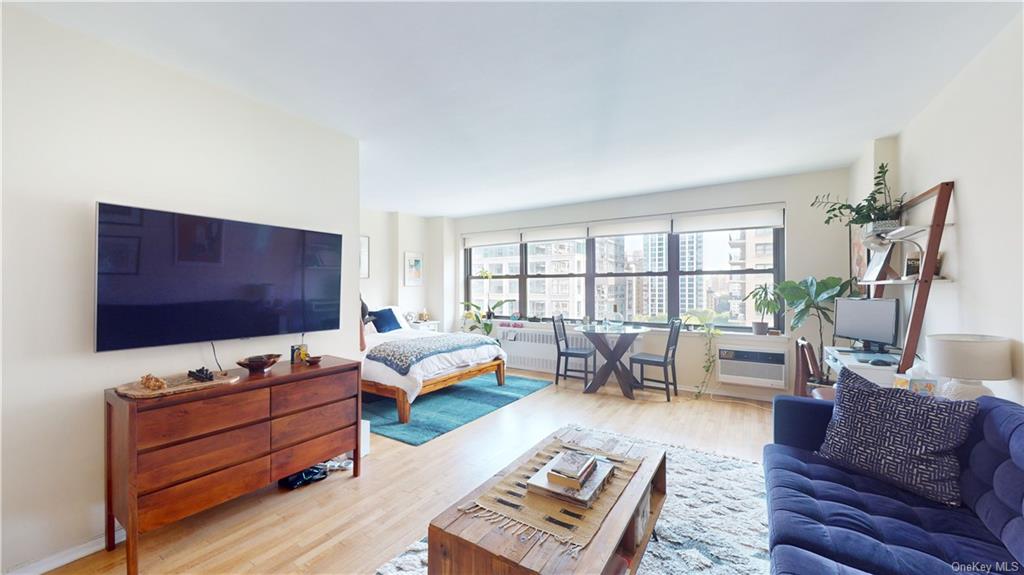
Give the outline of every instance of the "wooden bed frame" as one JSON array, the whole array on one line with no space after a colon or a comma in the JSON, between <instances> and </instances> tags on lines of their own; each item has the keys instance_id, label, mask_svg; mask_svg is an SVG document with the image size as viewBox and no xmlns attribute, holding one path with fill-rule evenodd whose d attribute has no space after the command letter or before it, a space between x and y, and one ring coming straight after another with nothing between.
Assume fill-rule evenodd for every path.
<instances>
[{"instance_id":1,"label":"wooden bed frame","mask_svg":"<svg viewBox=\"0 0 1024 575\"><path fill-rule=\"evenodd\" d=\"M505 385L505 361L499 358L483 363L474 365L457 371L424 381L419 395L424 395L442 389L487 373L495 372L498 386ZM404 424L409 422L411 413L411 404L404 389L368 380L361 379L361 391L395 399L399 422Z\"/></svg>"}]
</instances>

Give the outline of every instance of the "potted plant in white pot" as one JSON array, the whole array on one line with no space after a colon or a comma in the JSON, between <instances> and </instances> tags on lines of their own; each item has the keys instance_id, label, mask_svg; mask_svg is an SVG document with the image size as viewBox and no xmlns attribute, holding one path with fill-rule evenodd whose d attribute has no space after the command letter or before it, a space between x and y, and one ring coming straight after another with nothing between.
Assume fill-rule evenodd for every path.
<instances>
[{"instance_id":1,"label":"potted plant in white pot","mask_svg":"<svg viewBox=\"0 0 1024 575\"><path fill-rule=\"evenodd\" d=\"M755 311L760 314L760 321L752 322L752 326L754 335L767 335L769 328L765 318L769 314L773 315L781 311L783 302L781 295L767 284L762 284L757 286L753 289L744 297L743 301L750 299L753 301Z\"/></svg>"},{"instance_id":2,"label":"potted plant in white pot","mask_svg":"<svg viewBox=\"0 0 1024 575\"><path fill-rule=\"evenodd\" d=\"M873 190L860 203L854 204L833 200L830 195L816 196L811 206L824 208L826 216L824 223L829 224L835 221L845 221L846 225L859 225L862 229L862 236L866 238L888 232L900 227L904 200L903 195L895 197L887 181L888 168L886 163L880 163L875 173Z\"/></svg>"}]
</instances>

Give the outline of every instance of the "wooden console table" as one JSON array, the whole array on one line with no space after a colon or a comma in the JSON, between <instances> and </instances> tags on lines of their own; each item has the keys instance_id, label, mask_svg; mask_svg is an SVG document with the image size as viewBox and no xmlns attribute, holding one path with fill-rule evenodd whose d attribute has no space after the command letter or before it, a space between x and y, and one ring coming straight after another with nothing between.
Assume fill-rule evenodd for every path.
<instances>
[{"instance_id":1,"label":"wooden console table","mask_svg":"<svg viewBox=\"0 0 1024 575\"><path fill-rule=\"evenodd\" d=\"M139 535L268 485L284 477L348 451L353 451L354 477L360 474L359 436L361 407L359 362L327 356L318 366L281 364L265 375L252 375L241 369L230 371L242 378L236 383L156 398L130 399L118 395L113 388L106 390L106 550L114 550L115 517L126 530L126 562L129 575L138 572L138 539Z\"/></svg>"},{"instance_id":2,"label":"wooden console table","mask_svg":"<svg viewBox=\"0 0 1024 575\"><path fill-rule=\"evenodd\" d=\"M624 438L594 434L584 430L562 429L550 435L493 477L432 520L428 532L428 574L433 575L463 575L501 573L507 575L560 573L601 574L621 555L628 563L630 574L636 573L666 499L666 451ZM615 503L591 541L576 557L560 552L564 547L551 540L539 544L537 536L524 540L510 530L503 529L496 523L458 511L508 474L512 472L554 438L608 452L617 453L633 458L642 458L643 462ZM633 518L649 487L651 487L650 515L641 539L636 539Z\"/></svg>"}]
</instances>

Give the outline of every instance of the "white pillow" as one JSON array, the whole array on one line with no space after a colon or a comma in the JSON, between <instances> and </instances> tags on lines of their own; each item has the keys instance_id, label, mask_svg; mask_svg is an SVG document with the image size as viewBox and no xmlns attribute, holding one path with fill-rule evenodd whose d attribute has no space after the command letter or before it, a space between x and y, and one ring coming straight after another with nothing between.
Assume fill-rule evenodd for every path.
<instances>
[{"instance_id":1,"label":"white pillow","mask_svg":"<svg viewBox=\"0 0 1024 575\"><path fill-rule=\"evenodd\" d=\"M411 327L403 312L396 306L389 306L384 309L391 309L393 312L398 322L403 329L411 329Z\"/></svg>"},{"instance_id":2,"label":"white pillow","mask_svg":"<svg viewBox=\"0 0 1024 575\"><path fill-rule=\"evenodd\" d=\"M376 326L373 322L369 322L364 325L364 335L373 334L378 333Z\"/></svg>"}]
</instances>

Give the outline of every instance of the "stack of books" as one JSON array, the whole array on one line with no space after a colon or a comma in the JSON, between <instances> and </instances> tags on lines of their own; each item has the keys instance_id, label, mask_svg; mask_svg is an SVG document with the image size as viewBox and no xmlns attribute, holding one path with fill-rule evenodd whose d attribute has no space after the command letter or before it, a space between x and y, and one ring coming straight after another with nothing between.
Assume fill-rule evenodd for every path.
<instances>
[{"instance_id":1,"label":"stack of books","mask_svg":"<svg viewBox=\"0 0 1024 575\"><path fill-rule=\"evenodd\" d=\"M539 470L534 476L527 481L527 488L529 492L556 498L574 505L590 508L613 474L614 464L586 453L571 451L564 451L556 456Z\"/></svg>"}]
</instances>

